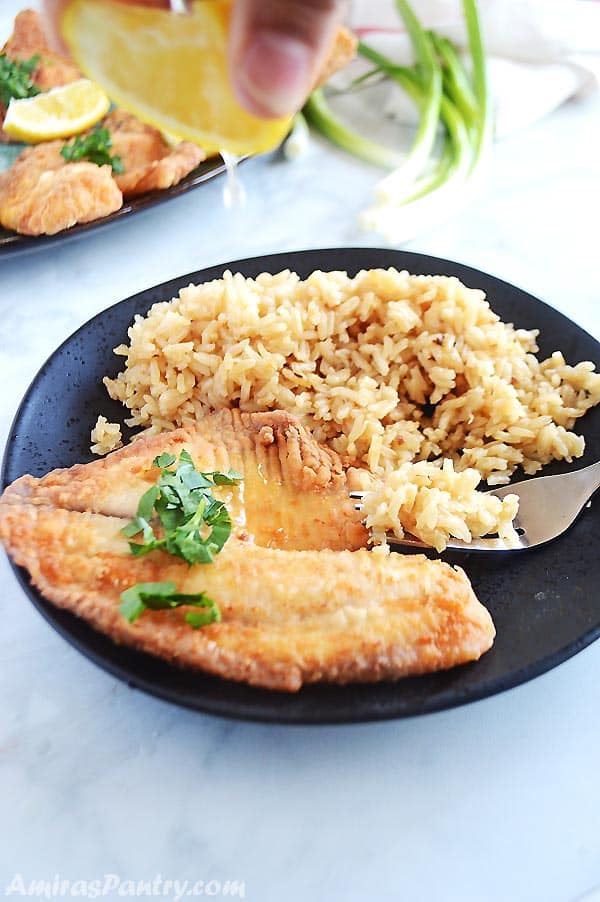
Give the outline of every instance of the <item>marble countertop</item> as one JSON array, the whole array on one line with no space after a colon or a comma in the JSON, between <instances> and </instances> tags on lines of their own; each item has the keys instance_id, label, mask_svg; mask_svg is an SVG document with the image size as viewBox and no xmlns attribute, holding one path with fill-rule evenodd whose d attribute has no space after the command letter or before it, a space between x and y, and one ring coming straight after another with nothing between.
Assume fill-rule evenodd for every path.
<instances>
[{"instance_id":1,"label":"marble countertop","mask_svg":"<svg viewBox=\"0 0 600 902\"><path fill-rule=\"evenodd\" d=\"M137 881L155 881L150 892L171 899L182 893L242 897L260 902L323 900L405 900L409 902L571 902L600 883L600 642L536 680L504 694L458 709L411 720L345 727L285 727L231 722L182 710L137 692L93 666L52 631L26 599L1 555L0 708L0 890L18 896L31 880L71 880L64 894L83 892L74 880L101 881L94 888L111 896L133 894ZM109 229L60 247L0 261L2 312L0 337L0 437L4 442L20 397L47 356L73 330L103 308L150 285L205 266L262 253L321 246L378 244L377 238L358 231L355 215L368 198L376 173L316 141L306 156L290 164L276 155L248 162L242 171L249 201L243 213L223 209L221 179ZM536 294L600 337L598 249L600 98L573 101L536 126L499 143L487 181L469 207L407 247L485 269Z\"/></svg>"}]
</instances>

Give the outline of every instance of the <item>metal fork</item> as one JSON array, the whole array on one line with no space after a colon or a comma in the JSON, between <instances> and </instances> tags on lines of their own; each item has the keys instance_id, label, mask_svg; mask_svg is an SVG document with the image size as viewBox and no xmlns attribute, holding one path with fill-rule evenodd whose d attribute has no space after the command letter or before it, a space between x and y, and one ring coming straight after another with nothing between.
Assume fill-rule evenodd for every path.
<instances>
[{"instance_id":1,"label":"metal fork","mask_svg":"<svg viewBox=\"0 0 600 902\"><path fill-rule=\"evenodd\" d=\"M519 534L519 545L507 547L500 538L475 538L469 543L453 538L447 544L447 550L460 550L470 552L506 552L530 549L551 541L566 531L576 519L593 494L600 486L600 461L585 468L559 475L540 477L493 489L485 493L501 498L508 494L517 494L519 498L519 510L513 525ZM399 545L421 548L431 548L410 534L401 539L389 534L388 540L391 545ZM351 492L349 497L361 502L366 492ZM359 503L354 508L360 511L363 506Z\"/></svg>"}]
</instances>

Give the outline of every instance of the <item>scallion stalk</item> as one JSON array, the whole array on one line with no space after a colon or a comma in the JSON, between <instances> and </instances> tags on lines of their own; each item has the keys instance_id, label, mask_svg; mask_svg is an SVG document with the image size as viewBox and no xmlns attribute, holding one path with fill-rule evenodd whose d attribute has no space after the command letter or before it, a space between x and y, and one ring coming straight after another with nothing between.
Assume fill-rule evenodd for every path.
<instances>
[{"instance_id":1,"label":"scallion stalk","mask_svg":"<svg viewBox=\"0 0 600 902\"><path fill-rule=\"evenodd\" d=\"M473 90L478 109L477 123L475 128L476 132L471 170L475 169L491 142L493 130L493 113L488 81L487 64L480 23L476 0L463 0L463 8L467 30L473 70L472 78L473 82Z\"/></svg>"},{"instance_id":2,"label":"scallion stalk","mask_svg":"<svg viewBox=\"0 0 600 902\"><path fill-rule=\"evenodd\" d=\"M460 112L448 97L442 96L440 107L441 119L446 128L448 137L441 157L434 167L432 172L421 177L414 183L408 186L403 193L398 193L394 199L395 204L407 203L435 190L451 177L459 176L463 177L469 169L472 154L468 131ZM417 103L422 102L423 90L421 80L414 70L396 64L386 56L363 43L359 47L359 51L364 57L377 64L379 68L400 85Z\"/></svg>"},{"instance_id":3,"label":"scallion stalk","mask_svg":"<svg viewBox=\"0 0 600 902\"><path fill-rule=\"evenodd\" d=\"M403 20L412 43L420 73L423 89L420 121L410 150L403 164L380 182L375 189L380 199L393 201L400 196L410 182L423 172L432 153L438 130L442 92L442 74L430 40L407 0L396 0L396 6Z\"/></svg>"},{"instance_id":4,"label":"scallion stalk","mask_svg":"<svg viewBox=\"0 0 600 902\"><path fill-rule=\"evenodd\" d=\"M376 66L353 81L347 90L354 90L379 74L394 80L417 106L420 114L419 124L410 149L405 155L365 138L343 124L331 110L322 90L314 91L305 108L307 117L322 133L339 146L356 156L393 171L376 186L378 202L362 214L363 225L381 232L393 243L401 243L432 223L441 221L464 203L492 137L492 110L488 84L486 60L476 0L462 0L472 63L472 76L468 73L454 45L447 39L423 29L407 0L396 0L396 5L408 32L416 59L414 68L398 65L380 52L362 42L358 46L359 54ZM440 153L433 155L440 123L445 131Z\"/></svg>"},{"instance_id":5,"label":"scallion stalk","mask_svg":"<svg viewBox=\"0 0 600 902\"><path fill-rule=\"evenodd\" d=\"M368 139L345 126L338 117L334 114L326 100L323 91L319 88L311 94L304 108L304 114L310 123L335 144L353 155L377 166L393 169L401 165L404 158L401 154Z\"/></svg>"},{"instance_id":6,"label":"scallion stalk","mask_svg":"<svg viewBox=\"0 0 600 902\"><path fill-rule=\"evenodd\" d=\"M436 52L441 60L442 66L444 90L445 95L451 99L462 115L468 127L476 122L478 114L477 102L468 75L452 42L430 30L428 34Z\"/></svg>"}]
</instances>

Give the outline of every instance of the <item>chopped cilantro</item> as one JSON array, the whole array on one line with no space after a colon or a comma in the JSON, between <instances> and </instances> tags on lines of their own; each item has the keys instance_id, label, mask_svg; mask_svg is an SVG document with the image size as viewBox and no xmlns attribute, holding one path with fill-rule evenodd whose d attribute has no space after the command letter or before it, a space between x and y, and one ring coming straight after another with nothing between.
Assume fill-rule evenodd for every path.
<instances>
[{"instance_id":1,"label":"chopped cilantro","mask_svg":"<svg viewBox=\"0 0 600 902\"><path fill-rule=\"evenodd\" d=\"M12 99L23 99L38 95L40 91L33 82L31 77L40 58L38 54L25 61L11 61L6 54L0 54L0 98L6 107Z\"/></svg>"},{"instance_id":2,"label":"chopped cilantro","mask_svg":"<svg viewBox=\"0 0 600 902\"><path fill-rule=\"evenodd\" d=\"M154 459L153 465L161 471L157 483L142 494L134 519L120 531L130 539L141 535L141 542L129 542L131 552L136 556L141 556L156 550L161 550L181 558L189 564L210 563L221 550L231 534L231 519L224 503L214 498L212 491L216 486L237 485L243 476L232 469L227 473L197 471L189 453L183 449L178 460L174 455L163 453ZM132 624L146 609L161 610L187 605L207 610L187 612L185 621L195 629L220 621L220 613L216 604L203 593L189 595L178 593L174 582L137 583L121 594L120 613ZM163 536L157 539L152 520L159 520Z\"/></svg>"},{"instance_id":3,"label":"chopped cilantro","mask_svg":"<svg viewBox=\"0 0 600 902\"><path fill-rule=\"evenodd\" d=\"M154 459L153 464L162 471L156 485L146 491L140 500L135 518L121 531L130 539L141 534L142 542L129 542L133 555L140 556L155 550L162 550L184 559L188 564L211 563L221 550L231 534L231 520L224 503L214 498L212 490L215 486L236 485L243 477L232 469L227 473L214 472L204 473L196 470L188 451L182 450L175 470L170 468L177 462L173 455L162 454ZM158 539L151 522L155 513L165 534Z\"/></svg>"},{"instance_id":4,"label":"chopped cilantro","mask_svg":"<svg viewBox=\"0 0 600 902\"><path fill-rule=\"evenodd\" d=\"M111 165L113 173L120 174L124 172L124 166L120 157L111 155L112 142L109 129L102 127L97 127L85 136L77 136L72 143L63 145L60 153L67 162L75 162L86 159L99 166L106 165Z\"/></svg>"},{"instance_id":5,"label":"chopped cilantro","mask_svg":"<svg viewBox=\"0 0 600 902\"><path fill-rule=\"evenodd\" d=\"M190 606L207 610L190 612L185 615L186 622L194 628L199 628L221 620L220 612L216 604L203 593L191 594L178 593L174 582L152 582L148 583L139 583L125 590L121 595L120 613L132 624L146 610L166 610L184 606Z\"/></svg>"}]
</instances>

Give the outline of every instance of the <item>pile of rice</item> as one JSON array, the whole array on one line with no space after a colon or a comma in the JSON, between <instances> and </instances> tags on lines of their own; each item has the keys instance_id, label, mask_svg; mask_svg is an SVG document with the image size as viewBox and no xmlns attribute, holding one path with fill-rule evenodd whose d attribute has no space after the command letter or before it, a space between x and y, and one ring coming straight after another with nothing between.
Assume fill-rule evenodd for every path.
<instances>
[{"instance_id":1,"label":"pile of rice","mask_svg":"<svg viewBox=\"0 0 600 902\"><path fill-rule=\"evenodd\" d=\"M222 279L183 289L173 301L155 304L145 317L138 316L129 331L129 343L114 350L125 358L125 367L116 379L104 379L110 396L121 401L132 412L126 423L153 434L196 421L211 409L236 406L249 411L283 409L299 416L316 437L338 451L347 462L359 463L397 489L402 483L421 494L423 474L435 482L444 472L444 492L458 499L465 490L457 475L470 468L491 485L506 483L519 465L530 475L552 460L570 460L583 454L584 439L571 431L576 419L600 401L600 376L589 361L568 366L559 350L542 363L535 358L537 331L520 330L499 320L480 290L468 288L454 277L417 276L391 268L363 271L351 278L344 272L314 272L305 281L289 271L249 279L226 271ZM468 511L458 503L452 508L440 507L441 522L436 523L430 496L426 505L428 529L449 534L448 520L462 518L470 533L476 535L490 520L473 485ZM113 449L116 433L96 427L95 446L102 453ZM413 477L402 465L420 461L439 462L420 467ZM442 457L453 461L452 470L438 466Z\"/></svg>"}]
</instances>

